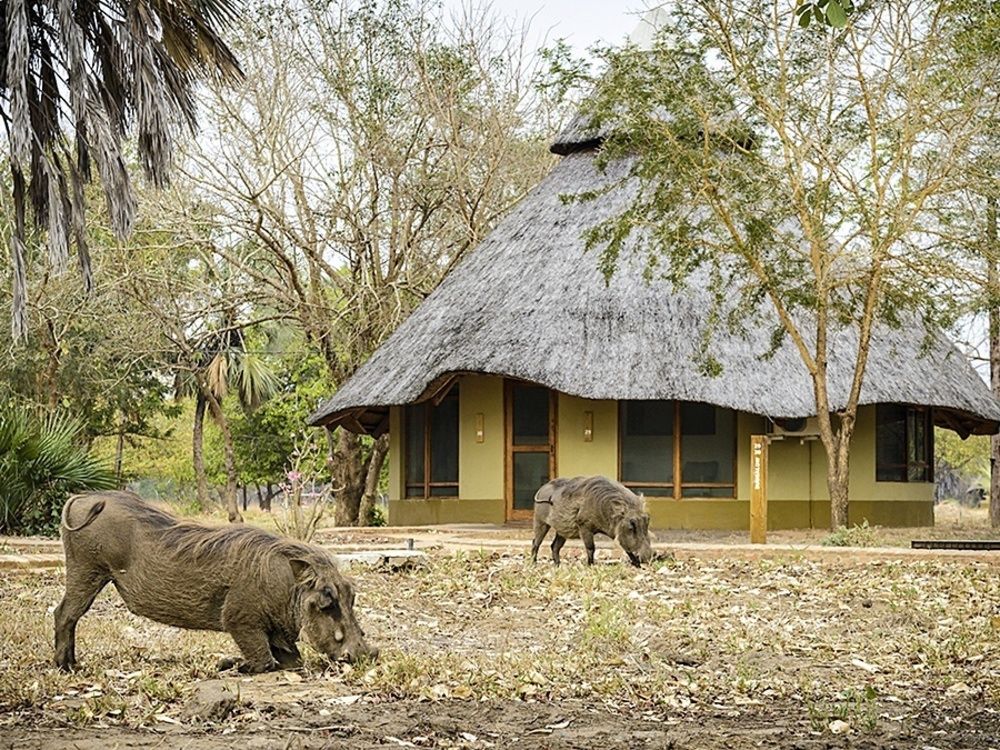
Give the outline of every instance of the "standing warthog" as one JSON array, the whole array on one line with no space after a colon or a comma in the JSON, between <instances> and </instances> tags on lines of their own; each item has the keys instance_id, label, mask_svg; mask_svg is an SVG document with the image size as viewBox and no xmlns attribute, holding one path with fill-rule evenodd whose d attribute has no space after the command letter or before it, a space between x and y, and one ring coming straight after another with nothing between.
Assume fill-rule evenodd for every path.
<instances>
[{"instance_id":1,"label":"standing warthog","mask_svg":"<svg viewBox=\"0 0 1000 750\"><path fill-rule=\"evenodd\" d=\"M353 612L355 594L351 583L341 575L331 557L322 549L283 538L251 526L210 527L178 520L128 492L99 492L70 497L63 509L61 529L66 561L66 595L55 611L55 662L62 670L72 669L76 663L75 627L104 586L112 582L131 612L175 627L229 632L245 658L222 660L220 668L237 665L241 671L252 673L300 666L301 658L296 644L302 631L314 647L332 659L376 658L379 650L369 647Z\"/></svg>"},{"instance_id":2,"label":"standing warthog","mask_svg":"<svg viewBox=\"0 0 1000 750\"><path fill-rule=\"evenodd\" d=\"M553 560L557 566L560 562L560 550L568 538L581 538L586 549L588 566L593 564L595 554L594 533L600 533L617 540L635 566L653 559L648 530L649 515L643 511L644 499L621 484L603 476L581 477L557 478L542 486L535 495L534 516L534 536L531 555L533 561L537 561L537 553L549 529L554 529L555 537L551 546Z\"/></svg>"}]
</instances>

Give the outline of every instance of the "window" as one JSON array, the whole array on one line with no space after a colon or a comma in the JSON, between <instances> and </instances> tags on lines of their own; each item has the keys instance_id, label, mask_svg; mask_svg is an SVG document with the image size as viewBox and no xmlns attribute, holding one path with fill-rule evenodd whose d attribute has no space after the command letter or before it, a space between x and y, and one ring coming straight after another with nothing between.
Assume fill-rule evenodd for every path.
<instances>
[{"instance_id":1,"label":"window","mask_svg":"<svg viewBox=\"0 0 1000 750\"><path fill-rule=\"evenodd\" d=\"M448 393L437 405L428 402L404 407L405 497L458 497L459 400L457 384Z\"/></svg>"},{"instance_id":2,"label":"window","mask_svg":"<svg viewBox=\"0 0 1000 750\"><path fill-rule=\"evenodd\" d=\"M931 409L894 404L877 404L876 409L876 481L933 482L933 426Z\"/></svg>"},{"instance_id":3,"label":"window","mask_svg":"<svg viewBox=\"0 0 1000 750\"><path fill-rule=\"evenodd\" d=\"M736 420L734 411L708 404L672 401L623 401L620 405L619 435L620 441L620 480L628 486L649 496L674 497L735 497L735 442ZM679 485L675 481L675 473L679 479Z\"/></svg>"}]
</instances>

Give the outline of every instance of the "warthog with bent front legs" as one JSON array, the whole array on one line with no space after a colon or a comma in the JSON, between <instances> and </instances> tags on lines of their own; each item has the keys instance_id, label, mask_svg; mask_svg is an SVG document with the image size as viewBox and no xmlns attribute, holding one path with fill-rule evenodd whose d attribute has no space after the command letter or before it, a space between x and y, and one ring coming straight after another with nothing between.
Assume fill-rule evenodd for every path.
<instances>
[{"instance_id":1,"label":"warthog with bent front legs","mask_svg":"<svg viewBox=\"0 0 1000 750\"><path fill-rule=\"evenodd\" d=\"M112 582L131 612L179 628L229 632L242 653L243 660L224 660L219 667L238 665L241 672L256 673L301 665L297 643L301 632L317 649L332 659L376 658L379 650L369 647L354 614L354 587L338 570L331 556L320 548L286 539L252 526L209 527L176 519L129 492L102 492L73 496L63 508L61 531L66 560L66 595L55 611L55 663L66 671L76 664L75 631L78 620L88 611L99 591Z\"/></svg>"},{"instance_id":2,"label":"warthog with bent front legs","mask_svg":"<svg viewBox=\"0 0 1000 750\"><path fill-rule=\"evenodd\" d=\"M536 492L534 510L534 536L531 554L533 561L537 561L538 550L550 527L556 532L551 546L553 561L557 566L560 562L560 551L567 538L581 538L586 549L588 566L593 564L595 555L594 533L602 533L616 540L626 553L634 566L652 560L652 551L648 532L649 516L644 510L644 500L623 485L603 476L579 477L557 478L545 484Z\"/></svg>"}]
</instances>

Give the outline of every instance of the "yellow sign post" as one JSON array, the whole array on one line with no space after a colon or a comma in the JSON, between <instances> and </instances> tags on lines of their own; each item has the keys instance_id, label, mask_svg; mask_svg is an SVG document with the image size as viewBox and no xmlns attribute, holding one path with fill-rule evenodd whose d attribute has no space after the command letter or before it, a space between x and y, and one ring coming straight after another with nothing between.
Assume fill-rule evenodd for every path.
<instances>
[{"instance_id":1,"label":"yellow sign post","mask_svg":"<svg viewBox=\"0 0 1000 750\"><path fill-rule=\"evenodd\" d=\"M767 475L769 438L765 435L751 435L751 486L750 509L750 543L755 544L766 544L767 516Z\"/></svg>"}]
</instances>

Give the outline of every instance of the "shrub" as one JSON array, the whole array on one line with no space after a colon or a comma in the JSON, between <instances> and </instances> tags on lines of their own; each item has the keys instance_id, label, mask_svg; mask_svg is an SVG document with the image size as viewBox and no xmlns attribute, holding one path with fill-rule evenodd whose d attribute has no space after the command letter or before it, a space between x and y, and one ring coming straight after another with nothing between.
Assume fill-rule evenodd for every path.
<instances>
[{"instance_id":1,"label":"shrub","mask_svg":"<svg viewBox=\"0 0 1000 750\"><path fill-rule=\"evenodd\" d=\"M374 527L382 527L387 526L388 521L385 508L382 505L376 504L372 506L370 517L368 520L368 525Z\"/></svg>"},{"instance_id":2,"label":"shrub","mask_svg":"<svg viewBox=\"0 0 1000 750\"><path fill-rule=\"evenodd\" d=\"M822 546L854 547L872 547L879 546L878 527L870 527L866 518L861 525L855 525L851 527L841 527L824 538L821 542Z\"/></svg>"},{"instance_id":3,"label":"shrub","mask_svg":"<svg viewBox=\"0 0 1000 750\"><path fill-rule=\"evenodd\" d=\"M78 421L63 413L55 412L43 416L23 407L8 404L0 407L0 532L10 534L57 533L62 504L71 493L93 489L107 489L115 487L114 473L92 456L80 439L82 427Z\"/></svg>"}]
</instances>

